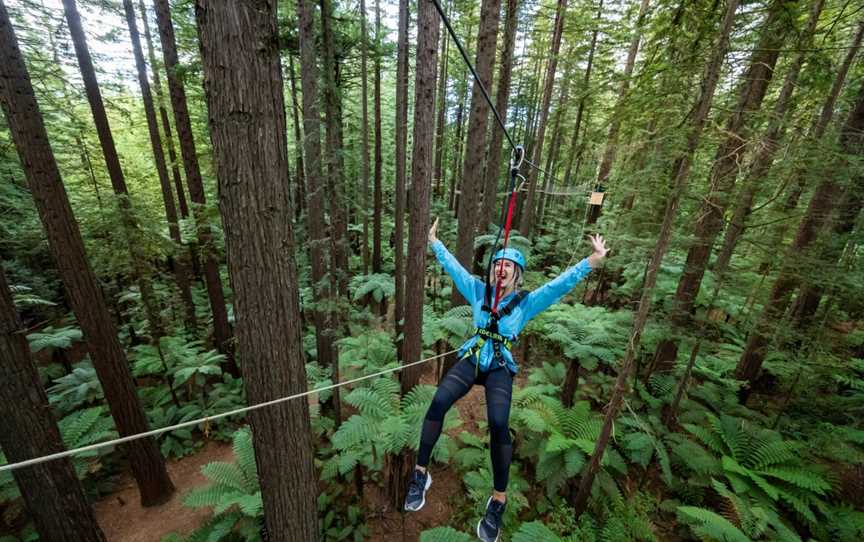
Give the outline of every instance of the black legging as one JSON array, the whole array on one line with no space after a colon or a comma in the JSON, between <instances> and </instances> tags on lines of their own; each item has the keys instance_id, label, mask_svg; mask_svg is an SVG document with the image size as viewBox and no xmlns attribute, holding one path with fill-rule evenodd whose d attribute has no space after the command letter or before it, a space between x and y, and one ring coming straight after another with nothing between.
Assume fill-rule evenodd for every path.
<instances>
[{"instance_id":1,"label":"black legging","mask_svg":"<svg viewBox=\"0 0 864 542\"><path fill-rule=\"evenodd\" d=\"M509 469L512 458L512 442L509 431L509 416L511 403L513 376L505 366L491 371L477 373L475 364L469 359L462 359L448 371L438 387L426 415L422 429L417 464L423 467L428 465L432 450L441 433L445 415L455 402L466 394L474 384L484 385L487 407L487 416L491 439L490 454L493 467L494 489L501 492L506 491L509 475Z\"/></svg>"}]
</instances>

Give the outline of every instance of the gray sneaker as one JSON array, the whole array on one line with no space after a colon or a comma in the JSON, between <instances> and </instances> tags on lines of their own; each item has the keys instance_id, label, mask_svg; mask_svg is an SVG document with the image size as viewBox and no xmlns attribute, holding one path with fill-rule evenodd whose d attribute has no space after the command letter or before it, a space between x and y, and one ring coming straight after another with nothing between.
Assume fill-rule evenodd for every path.
<instances>
[{"instance_id":1,"label":"gray sneaker","mask_svg":"<svg viewBox=\"0 0 864 542\"><path fill-rule=\"evenodd\" d=\"M419 470L415 469L410 480L407 493L404 504L405 511L419 511L425 504L425 495L432 483L431 476L428 472L424 473Z\"/></svg>"},{"instance_id":2,"label":"gray sneaker","mask_svg":"<svg viewBox=\"0 0 864 542\"><path fill-rule=\"evenodd\" d=\"M500 537L501 528L503 524L503 515L506 504L491 498L490 496L484 517L479 522L477 528L477 535L479 539L485 542L497 542Z\"/></svg>"}]
</instances>

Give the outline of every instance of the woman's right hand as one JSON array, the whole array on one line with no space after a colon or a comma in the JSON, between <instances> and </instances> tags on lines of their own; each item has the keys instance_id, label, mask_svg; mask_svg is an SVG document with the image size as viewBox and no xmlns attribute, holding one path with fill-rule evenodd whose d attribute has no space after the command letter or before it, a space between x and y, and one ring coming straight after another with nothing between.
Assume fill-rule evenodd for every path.
<instances>
[{"instance_id":1,"label":"woman's right hand","mask_svg":"<svg viewBox=\"0 0 864 542\"><path fill-rule=\"evenodd\" d=\"M439 220L440 219L436 218L429 231L428 236L428 242L431 244L438 240L437 236L437 232Z\"/></svg>"}]
</instances>

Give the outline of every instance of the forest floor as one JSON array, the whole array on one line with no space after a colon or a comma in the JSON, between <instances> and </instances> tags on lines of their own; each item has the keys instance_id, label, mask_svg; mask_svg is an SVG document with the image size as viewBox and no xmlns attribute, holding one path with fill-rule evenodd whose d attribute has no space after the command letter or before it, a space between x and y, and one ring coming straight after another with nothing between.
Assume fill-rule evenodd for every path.
<instances>
[{"instance_id":1,"label":"forest floor","mask_svg":"<svg viewBox=\"0 0 864 542\"><path fill-rule=\"evenodd\" d=\"M184 495L194 488L206 484L207 480L200 472L201 466L214 461L234 461L231 443L209 442L198 453L169 463L168 470L177 490L170 501L160 506L145 508L141 507L136 485L129 474L123 477L118 490L95 503L94 507L98 521L109 542L159 542L161 538L171 533L186 535L210 518L210 510L187 508L182 503ZM454 511L454 505L463 501L464 487L459 473L450 465L436 465L430 469L433 480L424 509L417 513L403 514L389 505L384 491L376 485L367 484L364 507L368 515L369 541L376 542L397 540L416 541L422 531L447 524ZM482 387L476 386L456 404L463 424L449 433L454 437L463 430L484 436L477 422L486 420L485 394ZM423 384L436 384L435 365L427 365L421 379Z\"/></svg>"}]
</instances>

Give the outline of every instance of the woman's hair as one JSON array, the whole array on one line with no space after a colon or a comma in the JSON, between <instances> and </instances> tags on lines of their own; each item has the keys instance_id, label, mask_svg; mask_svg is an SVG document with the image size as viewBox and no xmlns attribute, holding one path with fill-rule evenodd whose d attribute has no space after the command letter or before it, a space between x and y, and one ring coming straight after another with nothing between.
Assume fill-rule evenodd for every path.
<instances>
[{"instance_id":1,"label":"woman's hair","mask_svg":"<svg viewBox=\"0 0 864 542\"><path fill-rule=\"evenodd\" d=\"M523 273L522 268L518 265L514 265L514 285L515 289L519 289L523 285L524 281ZM495 282L495 272L494 268L490 268L490 282Z\"/></svg>"}]
</instances>

